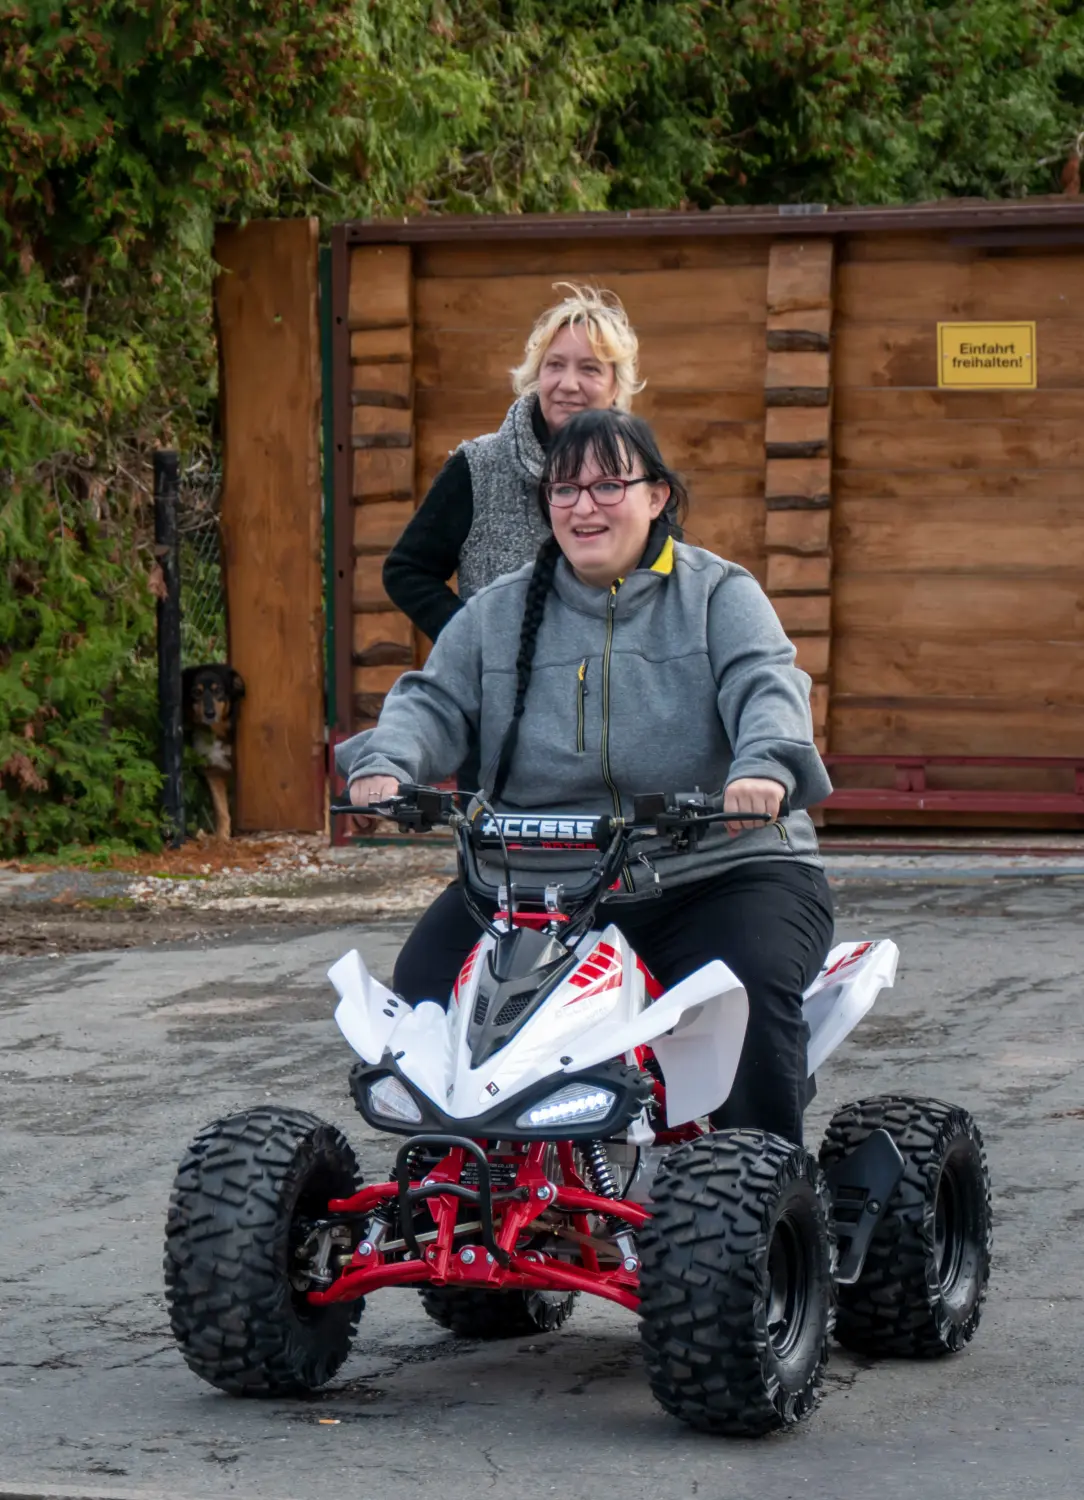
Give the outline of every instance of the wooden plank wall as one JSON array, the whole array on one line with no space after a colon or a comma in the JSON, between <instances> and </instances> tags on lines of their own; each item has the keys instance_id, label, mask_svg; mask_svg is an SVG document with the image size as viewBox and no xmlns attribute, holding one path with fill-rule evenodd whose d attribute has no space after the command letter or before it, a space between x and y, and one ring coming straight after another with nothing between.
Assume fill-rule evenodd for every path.
<instances>
[{"instance_id":1,"label":"wooden plank wall","mask_svg":"<svg viewBox=\"0 0 1084 1500\"><path fill-rule=\"evenodd\" d=\"M811 703L815 741L822 751L826 748L831 638L831 402L830 337L833 301L834 241L826 239L780 241L771 246L768 276L765 385L766 415L765 439L766 589L783 624L797 647L797 662L813 679Z\"/></svg>"},{"instance_id":2,"label":"wooden plank wall","mask_svg":"<svg viewBox=\"0 0 1084 1500\"><path fill-rule=\"evenodd\" d=\"M693 498L687 530L690 540L722 553L765 577L763 485L765 322L768 242L764 239L645 240L427 244L414 247L416 494L420 500L449 453L464 439L496 429L512 401L509 370L522 359L524 342L536 317L562 295L552 284L563 279L591 283L617 292L641 340L641 367L648 384L633 407L654 425L664 457L685 475Z\"/></svg>"},{"instance_id":3,"label":"wooden plank wall","mask_svg":"<svg viewBox=\"0 0 1084 1500\"><path fill-rule=\"evenodd\" d=\"M466 439L498 428L513 398L510 377L536 316L562 295L553 284L564 279L609 287L621 296L641 340L641 367L648 384L634 408L653 423L665 458L685 476L692 498L687 537L747 566L763 581L766 573L764 504L764 394L767 240L461 244L357 247L351 251L349 284L353 465L353 728L373 723L385 694L405 667L424 660L429 645L392 606L380 580L384 559L450 452Z\"/></svg>"},{"instance_id":4,"label":"wooden plank wall","mask_svg":"<svg viewBox=\"0 0 1084 1500\"><path fill-rule=\"evenodd\" d=\"M415 663L415 644L412 624L391 605L382 583L383 560L413 513L415 488L412 268L409 246L355 247L350 260L348 316L351 355L353 547L353 730L361 730L377 720L384 696L404 669Z\"/></svg>"},{"instance_id":5,"label":"wooden plank wall","mask_svg":"<svg viewBox=\"0 0 1084 1500\"><path fill-rule=\"evenodd\" d=\"M498 427L511 399L509 375L535 317L559 295L554 281L586 280L619 293L640 336L645 390L635 404L691 487L690 539L744 564L765 584L813 679L817 740L840 753L1073 754L1084 733L1084 289L1084 256L1074 250L985 250L952 244L947 236L881 234L837 239L715 238L362 246L351 251L350 298L354 464L354 727L371 722L396 675L427 649L385 596L379 575L384 557L447 456L462 440ZM1037 321L1038 389L1031 392L950 392L937 389L937 321ZM938 784L974 784L976 773L945 771ZM1019 773L1001 773L988 785L1019 785Z\"/></svg>"},{"instance_id":6,"label":"wooden plank wall","mask_svg":"<svg viewBox=\"0 0 1084 1500\"><path fill-rule=\"evenodd\" d=\"M954 245L945 237L882 235L849 239L839 246L835 332L833 653L830 743L837 753L1077 754L1084 738L1084 262L1082 251L984 250ZM1037 320L1037 391L947 391L937 389L936 327L938 320Z\"/></svg>"},{"instance_id":7,"label":"wooden plank wall","mask_svg":"<svg viewBox=\"0 0 1084 1500\"><path fill-rule=\"evenodd\" d=\"M317 224L316 220L256 221L243 228L223 228L216 237L214 256L225 272L216 281L224 440L224 480L221 511L229 618L229 658L247 685L237 723L234 827L240 831L320 830L324 824L324 743L321 495L319 445L320 380L317 315Z\"/></svg>"}]
</instances>

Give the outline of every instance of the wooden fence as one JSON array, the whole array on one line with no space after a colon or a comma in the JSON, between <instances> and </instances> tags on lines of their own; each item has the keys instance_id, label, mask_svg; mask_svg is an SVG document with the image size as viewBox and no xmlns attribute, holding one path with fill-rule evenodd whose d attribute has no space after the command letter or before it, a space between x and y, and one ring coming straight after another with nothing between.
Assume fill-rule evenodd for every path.
<instances>
[{"instance_id":1,"label":"wooden fence","mask_svg":"<svg viewBox=\"0 0 1084 1500\"><path fill-rule=\"evenodd\" d=\"M640 336L646 388L635 404L691 487L690 539L748 566L765 586L812 679L816 738L826 753L849 758L833 774L854 793L844 815L851 822L917 817L858 794L885 782L886 768L862 757L1075 758L1084 800L1084 202L1037 200L1011 204L948 204L912 209L447 219L341 225L333 234L327 327L334 536L328 580L334 644L330 666L335 736L370 724L401 670L424 659L426 645L383 592L382 562L445 459L461 441L498 426L511 399L509 377L531 325L561 280L589 281L619 293ZM951 389L938 377L940 324L1032 324L1031 381L1016 388ZM1071 766L930 765L928 785L951 791L1066 793ZM288 524L278 549L304 559L304 608L312 603L312 520ZM292 502L312 507L313 482L305 443L293 456ZM264 388L278 379L268 338L253 362ZM307 395L289 405L297 429L316 432ZM237 411L237 367L227 364L227 410ZM914 765L897 773L895 786L923 785ZM300 754L308 765L312 690ZM310 648L295 638L288 648L299 667ZM290 357L314 369L304 339ZM310 297L301 281L289 317ZM1050 823L1039 803L1024 820Z\"/></svg>"}]
</instances>

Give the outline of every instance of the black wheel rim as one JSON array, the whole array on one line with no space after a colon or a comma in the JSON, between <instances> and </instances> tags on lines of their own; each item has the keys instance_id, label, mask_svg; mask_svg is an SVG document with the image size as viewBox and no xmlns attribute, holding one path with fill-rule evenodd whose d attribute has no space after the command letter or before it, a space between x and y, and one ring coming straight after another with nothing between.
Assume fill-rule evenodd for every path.
<instances>
[{"instance_id":1,"label":"black wheel rim","mask_svg":"<svg viewBox=\"0 0 1084 1500\"><path fill-rule=\"evenodd\" d=\"M810 1278L809 1251L799 1226L789 1214L783 1214L776 1223L768 1251L768 1279L767 1332L774 1353L781 1362L789 1359L802 1343L808 1318Z\"/></svg>"},{"instance_id":2,"label":"black wheel rim","mask_svg":"<svg viewBox=\"0 0 1084 1500\"><path fill-rule=\"evenodd\" d=\"M951 1316L957 1320L968 1315L981 1289L984 1248L987 1230L986 1188L972 1143L965 1137L955 1142L946 1153L938 1179L933 1213L933 1260L941 1297Z\"/></svg>"},{"instance_id":3,"label":"black wheel rim","mask_svg":"<svg viewBox=\"0 0 1084 1500\"><path fill-rule=\"evenodd\" d=\"M935 1204L934 1239L935 1255L941 1287L945 1295L951 1295L959 1282L964 1259L965 1243L962 1220L960 1186L957 1175L951 1163L946 1163L940 1176Z\"/></svg>"}]
</instances>

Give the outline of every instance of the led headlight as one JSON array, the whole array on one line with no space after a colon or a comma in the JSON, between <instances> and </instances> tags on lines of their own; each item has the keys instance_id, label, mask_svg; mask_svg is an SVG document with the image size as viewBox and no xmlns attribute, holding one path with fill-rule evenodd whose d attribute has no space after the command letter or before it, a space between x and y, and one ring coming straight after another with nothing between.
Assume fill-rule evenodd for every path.
<instances>
[{"instance_id":1,"label":"led headlight","mask_svg":"<svg viewBox=\"0 0 1084 1500\"><path fill-rule=\"evenodd\" d=\"M374 1114L399 1122L417 1124L422 1122L422 1114L415 1100L399 1080L392 1076L384 1076L372 1083L368 1089L369 1104Z\"/></svg>"},{"instance_id":2,"label":"led headlight","mask_svg":"<svg viewBox=\"0 0 1084 1500\"><path fill-rule=\"evenodd\" d=\"M576 1123L591 1123L606 1118L615 1103L616 1095L608 1089L589 1084L571 1083L528 1108L516 1121L517 1128L538 1128L553 1124Z\"/></svg>"}]
</instances>

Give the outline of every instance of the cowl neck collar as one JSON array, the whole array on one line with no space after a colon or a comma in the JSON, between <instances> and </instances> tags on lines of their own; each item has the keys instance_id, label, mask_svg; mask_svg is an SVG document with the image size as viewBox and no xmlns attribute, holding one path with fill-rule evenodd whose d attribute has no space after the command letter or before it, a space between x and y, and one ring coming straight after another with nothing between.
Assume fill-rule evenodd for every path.
<instances>
[{"instance_id":1,"label":"cowl neck collar","mask_svg":"<svg viewBox=\"0 0 1084 1500\"><path fill-rule=\"evenodd\" d=\"M536 425L535 410L538 398L532 395L517 398L510 408L499 430L498 437L506 444L512 455L515 463L525 477L537 484L541 479L545 458L545 451L540 436L540 429L545 427L539 412Z\"/></svg>"}]
</instances>

